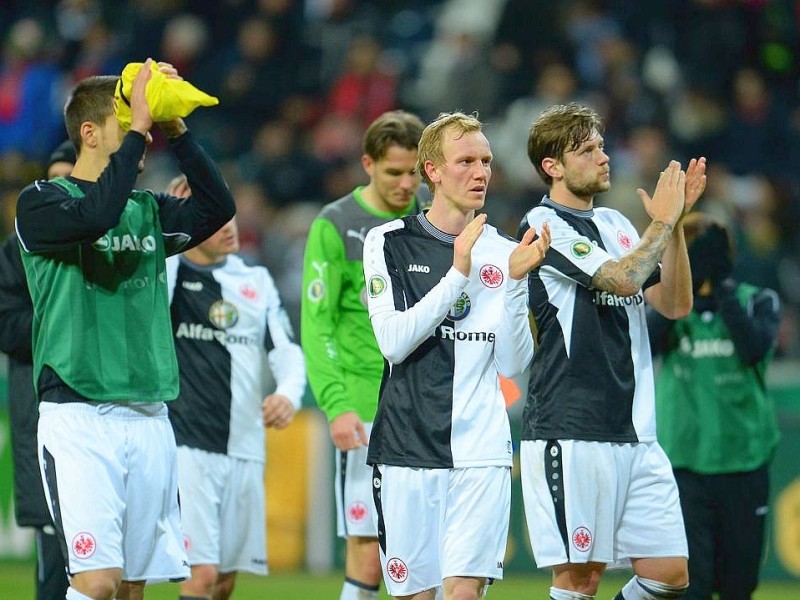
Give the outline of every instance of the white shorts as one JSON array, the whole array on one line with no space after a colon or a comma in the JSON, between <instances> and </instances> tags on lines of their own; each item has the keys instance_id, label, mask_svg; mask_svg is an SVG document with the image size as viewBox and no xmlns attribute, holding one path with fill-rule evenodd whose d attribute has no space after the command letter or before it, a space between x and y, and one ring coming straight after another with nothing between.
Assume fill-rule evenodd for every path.
<instances>
[{"instance_id":1,"label":"white shorts","mask_svg":"<svg viewBox=\"0 0 800 600\"><path fill-rule=\"evenodd\" d=\"M177 487L177 472L175 440L164 403L142 404L100 403L55 403L42 402L39 406L40 415L38 433L40 464L47 499L57 530L64 538L68 552L68 569L71 574L101 569L121 568L123 581L147 580L151 582L186 579L190 573L180 528Z\"/></svg>"},{"instance_id":2,"label":"white shorts","mask_svg":"<svg viewBox=\"0 0 800 600\"><path fill-rule=\"evenodd\" d=\"M261 462L241 459L184 446L178 446L178 478L181 508L181 524L184 536L184 542L191 566L206 564L216 565L220 573L243 571L264 575L268 573L267 559L265 511L264 466Z\"/></svg>"},{"instance_id":3,"label":"white shorts","mask_svg":"<svg viewBox=\"0 0 800 600\"><path fill-rule=\"evenodd\" d=\"M527 525L536 564L541 568L568 563L600 562L614 568L629 567L631 558L689 556L677 487L669 461L657 442L629 444L566 440L556 441L522 441L520 455L522 487Z\"/></svg>"},{"instance_id":4,"label":"white shorts","mask_svg":"<svg viewBox=\"0 0 800 600\"><path fill-rule=\"evenodd\" d=\"M410 595L440 586L445 578L457 576L493 579L502 579L509 522L511 492L509 467L497 466L454 469L422 469L382 465L374 468L375 505L382 567L387 591L393 597Z\"/></svg>"},{"instance_id":5,"label":"white shorts","mask_svg":"<svg viewBox=\"0 0 800 600\"><path fill-rule=\"evenodd\" d=\"M335 453L336 465L336 471L334 483L335 489L337 524L337 533L339 537L345 538L350 536L369 537L374 538L378 536L374 518L374 504L372 496L372 467L366 464L368 446L357 449L343 452L337 449ZM368 439L372 428L372 423L363 423Z\"/></svg>"}]
</instances>

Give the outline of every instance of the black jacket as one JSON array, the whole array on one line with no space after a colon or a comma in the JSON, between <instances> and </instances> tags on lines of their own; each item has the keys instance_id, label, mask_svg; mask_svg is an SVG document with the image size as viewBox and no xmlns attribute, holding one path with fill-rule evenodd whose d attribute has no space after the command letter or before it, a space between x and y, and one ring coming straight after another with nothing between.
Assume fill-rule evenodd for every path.
<instances>
[{"instance_id":1,"label":"black jacket","mask_svg":"<svg viewBox=\"0 0 800 600\"><path fill-rule=\"evenodd\" d=\"M8 354L8 395L11 430L12 451L14 468L15 515L18 526L45 526L51 522L42 485L37 458L37 441L38 407L33 384L31 345L32 341L32 306L16 235L12 235L0 247L0 350Z\"/></svg>"}]
</instances>

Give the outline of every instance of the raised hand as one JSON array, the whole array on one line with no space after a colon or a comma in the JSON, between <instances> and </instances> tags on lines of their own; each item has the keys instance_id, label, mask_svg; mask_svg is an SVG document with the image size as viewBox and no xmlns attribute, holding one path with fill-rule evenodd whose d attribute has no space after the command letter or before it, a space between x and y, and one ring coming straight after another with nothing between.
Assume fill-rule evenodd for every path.
<instances>
[{"instance_id":1,"label":"raised hand","mask_svg":"<svg viewBox=\"0 0 800 600\"><path fill-rule=\"evenodd\" d=\"M519 280L524 278L533 269L539 266L543 260L551 242L551 234L549 226L546 222L543 223L541 232L537 240L533 241L537 233L535 228L533 227L526 231L521 241L509 256L509 276L513 279Z\"/></svg>"},{"instance_id":2,"label":"raised hand","mask_svg":"<svg viewBox=\"0 0 800 600\"><path fill-rule=\"evenodd\" d=\"M454 251L453 266L461 273L468 277L471 269L471 252L476 241L483 231L483 226L486 222L487 218L486 214L480 214L475 217L457 237L454 242Z\"/></svg>"},{"instance_id":3,"label":"raised hand","mask_svg":"<svg viewBox=\"0 0 800 600\"><path fill-rule=\"evenodd\" d=\"M685 197L684 209L682 215L683 217L692 210L698 200L702 195L705 189L707 181L706 170L706 157L701 157L698 159L692 158L689 163L686 172Z\"/></svg>"},{"instance_id":4,"label":"raised hand","mask_svg":"<svg viewBox=\"0 0 800 600\"><path fill-rule=\"evenodd\" d=\"M169 63L163 62L158 62L157 65L160 72L164 74L167 78L172 79L178 79L182 80L183 78L179 75L176 67Z\"/></svg>"},{"instance_id":5,"label":"raised hand","mask_svg":"<svg viewBox=\"0 0 800 600\"><path fill-rule=\"evenodd\" d=\"M686 173L682 171L678 162L673 160L661 173L652 198L642 189L637 189L637 193L640 197L648 214L653 221L663 222L670 227L674 226L682 215L684 210L685 204Z\"/></svg>"},{"instance_id":6,"label":"raised hand","mask_svg":"<svg viewBox=\"0 0 800 600\"><path fill-rule=\"evenodd\" d=\"M148 58L135 76L132 85L130 100L131 116L131 130L137 131L143 135L147 134L153 125L153 121L150 109L146 96L146 91L147 85L152 77L151 67L153 60Z\"/></svg>"}]
</instances>

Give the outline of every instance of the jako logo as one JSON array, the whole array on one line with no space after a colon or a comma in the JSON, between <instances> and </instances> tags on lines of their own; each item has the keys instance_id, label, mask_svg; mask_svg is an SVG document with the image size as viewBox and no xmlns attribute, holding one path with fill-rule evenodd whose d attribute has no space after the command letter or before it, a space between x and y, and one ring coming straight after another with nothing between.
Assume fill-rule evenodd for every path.
<instances>
[{"instance_id":1,"label":"jako logo","mask_svg":"<svg viewBox=\"0 0 800 600\"><path fill-rule=\"evenodd\" d=\"M116 252L134 251L145 252L153 252L156 248L155 236L148 235L140 239L137 235L126 234L121 236L113 236L105 235L93 242L92 247L101 252L109 251Z\"/></svg>"},{"instance_id":2,"label":"jako logo","mask_svg":"<svg viewBox=\"0 0 800 600\"><path fill-rule=\"evenodd\" d=\"M694 358L711 357L729 357L734 355L735 348L732 340L714 338L712 339L704 339L693 341L687 337L681 337L679 344L679 348L681 353L690 355Z\"/></svg>"},{"instance_id":3,"label":"jako logo","mask_svg":"<svg viewBox=\"0 0 800 600\"><path fill-rule=\"evenodd\" d=\"M430 267L426 265L410 264L407 269L408 272L413 272L430 273Z\"/></svg>"}]
</instances>

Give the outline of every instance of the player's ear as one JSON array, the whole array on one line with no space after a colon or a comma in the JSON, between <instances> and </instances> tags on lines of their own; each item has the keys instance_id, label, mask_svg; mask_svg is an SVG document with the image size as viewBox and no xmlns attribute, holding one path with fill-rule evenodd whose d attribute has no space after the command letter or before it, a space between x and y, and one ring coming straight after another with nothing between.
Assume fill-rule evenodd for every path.
<instances>
[{"instance_id":1,"label":"player's ear","mask_svg":"<svg viewBox=\"0 0 800 600\"><path fill-rule=\"evenodd\" d=\"M84 121L81 125L79 130L83 146L87 146L92 148L96 147L98 142L97 131L97 125L91 121Z\"/></svg>"},{"instance_id":2,"label":"player's ear","mask_svg":"<svg viewBox=\"0 0 800 600\"><path fill-rule=\"evenodd\" d=\"M548 157L543 159L541 165L544 172L550 177L554 179L560 179L562 175L562 166L561 162L554 158Z\"/></svg>"},{"instance_id":3,"label":"player's ear","mask_svg":"<svg viewBox=\"0 0 800 600\"><path fill-rule=\"evenodd\" d=\"M426 160L423 166L425 172L429 180L435 184L440 182L441 178L438 167L434 162L430 160Z\"/></svg>"}]
</instances>

